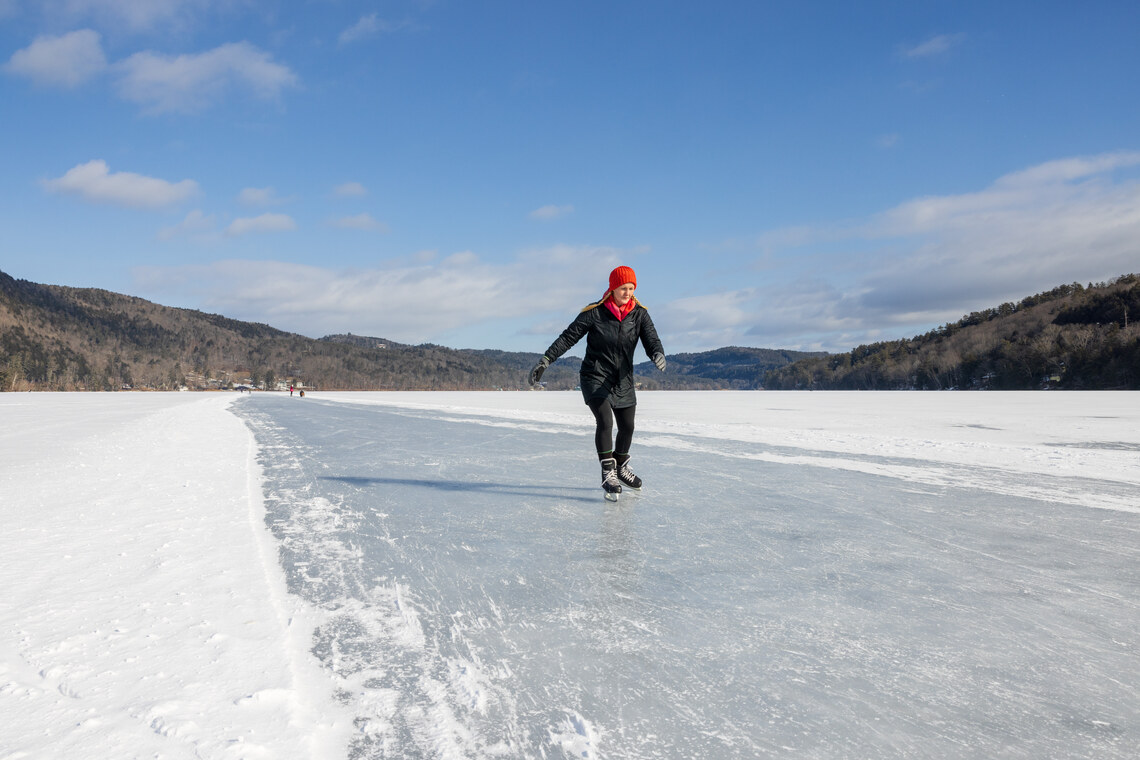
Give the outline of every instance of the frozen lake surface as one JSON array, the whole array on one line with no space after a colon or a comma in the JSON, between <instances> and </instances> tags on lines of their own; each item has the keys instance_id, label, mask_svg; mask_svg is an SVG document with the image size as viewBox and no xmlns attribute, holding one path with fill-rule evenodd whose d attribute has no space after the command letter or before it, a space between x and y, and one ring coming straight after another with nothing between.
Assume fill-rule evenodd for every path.
<instances>
[{"instance_id":1,"label":"frozen lake surface","mask_svg":"<svg viewBox=\"0 0 1140 760\"><path fill-rule=\"evenodd\" d=\"M590 417L577 394L311 394L304 399L269 394L243 398L230 407L251 427L264 477L266 520L277 539L289 589L316 608L312 651L335 678L338 698L356 719L348 757L851 758L1133 758L1140 743L1140 415L1135 394L642 394L632 463L647 487L612 504L602 501Z\"/></svg>"}]
</instances>

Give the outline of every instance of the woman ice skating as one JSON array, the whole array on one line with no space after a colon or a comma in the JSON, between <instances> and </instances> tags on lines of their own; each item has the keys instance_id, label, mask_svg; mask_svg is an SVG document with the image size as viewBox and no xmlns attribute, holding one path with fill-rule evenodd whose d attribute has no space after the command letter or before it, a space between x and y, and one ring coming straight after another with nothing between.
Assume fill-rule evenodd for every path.
<instances>
[{"instance_id":1,"label":"woman ice skating","mask_svg":"<svg viewBox=\"0 0 1140 760\"><path fill-rule=\"evenodd\" d=\"M637 282L634 270L626 266L619 266L610 273L608 290L601 300L587 306L550 346L530 374L530 385L537 385L545 369L586 336L587 346L580 373L580 386L586 403L596 418L595 444L602 470L602 484L607 500L616 501L624 486L640 490L642 482L629 467L636 403L633 369L635 348L639 340L658 369L664 372L666 365L663 347L647 310L634 296ZM613 437L614 418L618 421L616 443Z\"/></svg>"}]
</instances>

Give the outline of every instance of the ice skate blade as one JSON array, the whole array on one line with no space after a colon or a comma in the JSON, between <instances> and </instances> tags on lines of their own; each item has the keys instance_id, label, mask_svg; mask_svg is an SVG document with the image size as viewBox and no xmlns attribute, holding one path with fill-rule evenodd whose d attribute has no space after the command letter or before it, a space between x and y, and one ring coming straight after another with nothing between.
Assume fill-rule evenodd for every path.
<instances>
[{"instance_id":1,"label":"ice skate blade","mask_svg":"<svg viewBox=\"0 0 1140 760\"><path fill-rule=\"evenodd\" d=\"M619 498L620 494L614 493L604 492L604 496L605 500L612 502L617 502Z\"/></svg>"}]
</instances>

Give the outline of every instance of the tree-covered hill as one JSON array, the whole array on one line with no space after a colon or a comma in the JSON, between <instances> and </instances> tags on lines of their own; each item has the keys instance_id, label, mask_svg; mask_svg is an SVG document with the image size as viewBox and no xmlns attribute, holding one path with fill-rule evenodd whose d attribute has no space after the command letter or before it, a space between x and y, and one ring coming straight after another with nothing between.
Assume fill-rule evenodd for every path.
<instances>
[{"instance_id":1,"label":"tree-covered hill","mask_svg":"<svg viewBox=\"0 0 1140 760\"><path fill-rule=\"evenodd\" d=\"M1140 277L1131 273L1101 284L1067 284L1024 299L966 315L960 320L911 339L861 345L848 353L805 359L768 373L764 386L773 389L1023 389L1053 388L1074 389L1140 389Z\"/></svg>"}]
</instances>

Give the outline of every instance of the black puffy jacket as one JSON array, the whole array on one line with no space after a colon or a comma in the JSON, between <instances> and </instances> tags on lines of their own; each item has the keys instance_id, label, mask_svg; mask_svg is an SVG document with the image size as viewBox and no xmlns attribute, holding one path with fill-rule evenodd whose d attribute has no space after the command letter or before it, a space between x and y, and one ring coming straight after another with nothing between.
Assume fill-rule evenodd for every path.
<instances>
[{"instance_id":1,"label":"black puffy jacket","mask_svg":"<svg viewBox=\"0 0 1140 760\"><path fill-rule=\"evenodd\" d=\"M636 399L633 375L634 352L639 339L650 359L655 354L664 350L647 309L635 300L635 307L620 321L605 305L603 300L585 307L577 317L550 346L544 354L552 363L574 346L585 335L587 339L586 351L580 372L580 385L586 404L609 398L612 408L622 408L636 405Z\"/></svg>"}]
</instances>

